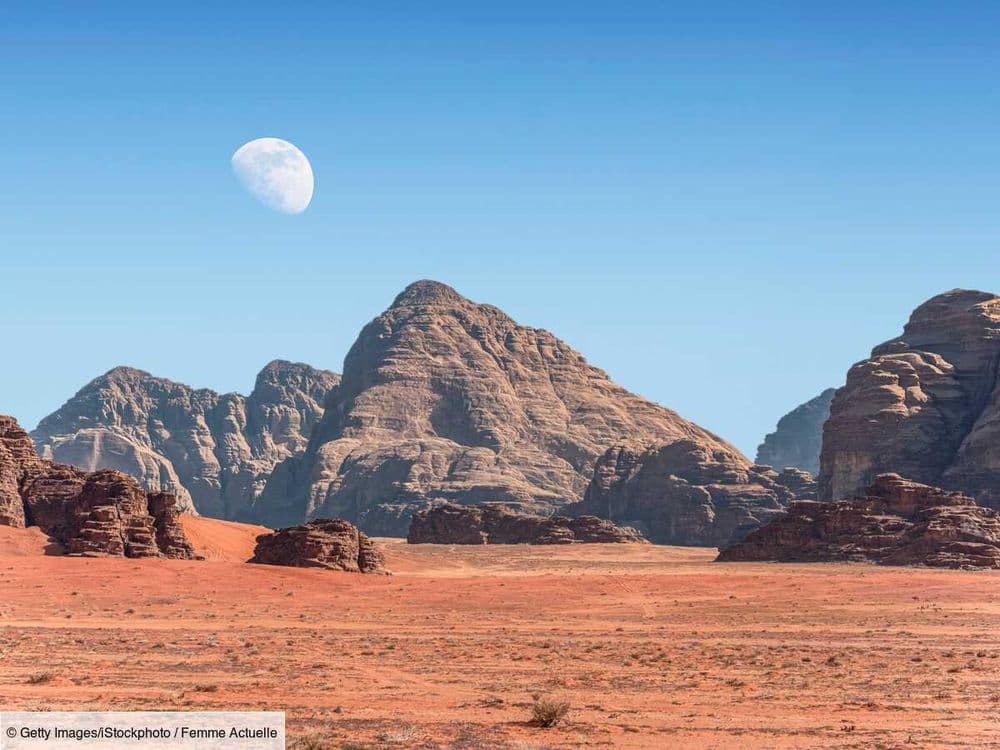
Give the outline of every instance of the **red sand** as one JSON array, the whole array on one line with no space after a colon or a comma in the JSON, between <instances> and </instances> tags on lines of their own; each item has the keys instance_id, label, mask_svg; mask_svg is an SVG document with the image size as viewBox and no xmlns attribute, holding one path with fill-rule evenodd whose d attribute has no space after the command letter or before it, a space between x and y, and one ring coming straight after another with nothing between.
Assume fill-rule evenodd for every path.
<instances>
[{"instance_id":1,"label":"red sand","mask_svg":"<svg viewBox=\"0 0 1000 750\"><path fill-rule=\"evenodd\" d=\"M712 564L713 550L627 545L480 547L416 546L385 540L392 577L244 565L260 528L187 518L185 527L207 562L43 557L44 538L32 531L0 530L0 705L9 709L285 709L292 736L318 738L314 746L504 748L623 747L981 747L1000 743L1000 574L833 565ZM565 723L550 730L528 724L533 693L563 697L572 705Z\"/></svg>"}]
</instances>

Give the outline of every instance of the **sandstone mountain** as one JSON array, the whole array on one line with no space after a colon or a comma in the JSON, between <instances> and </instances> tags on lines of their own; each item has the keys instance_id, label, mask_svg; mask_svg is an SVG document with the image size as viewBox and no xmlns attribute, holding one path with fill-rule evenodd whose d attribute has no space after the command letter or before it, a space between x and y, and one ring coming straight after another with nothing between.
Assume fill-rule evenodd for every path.
<instances>
[{"instance_id":1,"label":"sandstone mountain","mask_svg":"<svg viewBox=\"0 0 1000 750\"><path fill-rule=\"evenodd\" d=\"M645 543L645 539L634 530L620 527L607 520L587 515L574 517L556 516L546 517L517 512L502 505L488 504L477 506L466 506L449 503L441 503L415 513L412 517L407 537L408 544L560 544L583 543Z\"/></svg>"},{"instance_id":2,"label":"sandstone mountain","mask_svg":"<svg viewBox=\"0 0 1000 750\"><path fill-rule=\"evenodd\" d=\"M907 480L895 474L878 475L863 497L833 503L797 502L773 522L754 531L743 540L723 550L717 558L721 561L745 561L826 562L861 561L893 565L924 565L936 567L977 567L1000 568L1000 512L978 506L971 498Z\"/></svg>"},{"instance_id":3,"label":"sandstone mountain","mask_svg":"<svg viewBox=\"0 0 1000 750\"><path fill-rule=\"evenodd\" d=\"M176 491L183 509L221 518L241 518L262 489L275 464L305 449L310 432L322 414L324 400L339 381L337 374L296 363L273 361L260 372L250 396L217 393L206 389L195 389L130 368L119 367L92 381L55 413L43 419L32 435L45 457L89 471L105 468L116 469L139 478L146 488Z\"/></svg>"},{"instance_id":4,"label":"sandstone mountain","mask_svg":"<svg viewBox=\"0 0 1000 750\"><path fill-rule=\"evenodd\" d=\"M914 311L901 336L875 347L870 358L851 367L846 384L835 396L824 430L819 481L820 500L837 500L860 494L878 473L895 472L911 480L963 492L985 505L1000 509L1000 296L977 291L955 290L930 299Z\"/></svg>"},{"instance_id":5,"label":"sandstone mountain","mask_svg":"<svg viewBox=\"0 0 1000 750\"><path fill-rule=\"evenodd\" d=\"M666 444L647 446L620 445L611 448L600 457L583 501L567 507L564 512L591 514L637 528L651 541L664 544L692 544L712 546L728 543L773 518L793 499L809 496L814 490L810 474L790 468L780 473L767 466L752 465L733 450L683 438Z\"/></svg>"},{"instance_id":6,"label":"sandstone mountain","mask_svg":"<svg viewBox=\"0 0 1000 750\"><path fill-rule=\"evenodd\" d=\"M253 505L257 521L275 527L318 517L343 517L374 534L405 535L411 514L437 500L470 504L500 502L545 515L581 498L593 475L595 462L608 448L624 441L658 445L687 440L746 470L750 462L724 441L671 411L626 391L550 332L520 325L494 306L473 303L449 287L433 281L419 281L406 288L385 312L366 325L345 359L342 383L329 396L323 418L313 433L308 450L276 467L261 498Z\"/></svg>"},{"instance_id":7,"label":"sandstone mountain","mask_svg":"<svg viewBox=\"0 0 1000 750\"><path fill-rule=\"evenodd\" d=\"M756 463L778 468L793 467L806 471L815 476L819 473L823 425L830 414L830 405L836 392L835 388L830 388L785 415L778 422L775 431L766 435L763 442L757 449Z\"/></svg>"},{"instance_id":8,"label":"sandstone mountain","mask_svg":"<svg viewBox=\"0 0 1000 750\"><path fill-rule=\"evenodd\" d=\"M111 470L87 473L73 467L55 464L39 458L27 433L10 417L0 416L0 524L17 527L36 526L60 543L69 554L138 557L194 558L195 554L181 528L175 495L159 492L146 492L130 476Z\"/></svg>"}]
</instances>

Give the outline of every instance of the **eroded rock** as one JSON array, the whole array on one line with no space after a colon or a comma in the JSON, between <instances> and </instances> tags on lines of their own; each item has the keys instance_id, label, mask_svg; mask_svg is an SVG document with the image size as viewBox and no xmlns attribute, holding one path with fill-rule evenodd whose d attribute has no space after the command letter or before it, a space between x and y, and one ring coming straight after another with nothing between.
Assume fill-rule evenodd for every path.
<instances>
[{"instance_id":1,"label":"eroded rock","mask_svg":"<svg viewBox=\"0 0 1000 750\"><path fill-rule=\"evenodd\" d=\"M386 572L384 557L373 541L349 522L343 519L317 519L305 524L282 529L272 533L258 536L254 556L248 561L252 563L298 567L312 567L349 572L373 573Z\"/></svg>"},{"instance_id":2,"label":"eroded rock","mask_svg":"<svg viewBox=\"0 0 1000 750\"><path fill-rule=\"evenodd\" d=\"M113 468L139 478L144 487L154 490L168 490L178 495L182 509L220 518L243 519L276 464L305 449L312 429L323 413L323 402L339 381L337 374L296 363L274 361L261 370L250 397L191 388L132 368L119 367L92 381L56 412L42 420L33 435L44 457L90 471Z\"/></svg>"},{"instance_id":3,"label":"eroded rock","mask_svg":"<svg viewBox=\"0 0 1000 750\"><path fill-rule=\"evenodd\" d=\"M258 522L273 526L298 523L317 516L345 517L373 534L405 536L411 514L436 502L450 501L468 505L499 501L545 516L581 498L592 476L594 464L607 448L625 440L664 441L688 439L714 449L737 452L714 435L665 408L631 394L549 332L520 325L494 306L473 303L442 283L423 281L408 286L385 312L365 326L345 359L343 380L327 401L326 410L306 452L277 466L254 510Z\"/></svg>"},{"instance_id":4,"label":"eroded rock","mask_svg":"<svg viewBox=\"0 0 1000 750\"><path fill-rule=\"evenodd\" d=\"M592 481L582 502L565 508L567 512L591 514L639 529L646 537L655 543L716 546L737 539L775 516L796 496L792 489L778 481L781 475L770 467L750 465L742 455L731 449L709 446L693 440L678 440L667 444L650 446L621 445L609 449L598 461ZM785 476L796 485L800 483L800 475L794 472Z\"/></svg>"},{"instance_id":5,"label":"eroded rock","mask_svg":"<svg viewBox=\"0 0 1000 750\"><path fill-rule=\"evenodd\" d=\"M645 539L635 530L617 526L609 521L592 516L567 517L563 516L543 517L520 512L502 505L486 504L475 506L442 503L417 512L412 516L407 541L412 544L430 543L441 544L557 544L584 543L645 543Z\"/></svg>"},{"instance_id":6,"label":"eroded rock","mask_svg":"<svg viewBox=\"0 0 1000 750\"><path fill-rule=\"evenodd\" d=\"M846 384L835 396L824 429L819 486L819 499L836 500L859 495L877 474L892 471L921 482L963 492L985 506L1000 507L1000 297L986 292L955 290L930 299L913 312L901 336L876 347L869 358L851 367Z\"/></svg>"},{"instance_id":7,"label":"eroded rock","mask_svg":"<svg viewBox=\"0 0 1000 750\"><path fill-rule=\"evenodd\" d=\"M814 476L819 473L822 442L823 426L830 413L830 408L836 389L830 387L814 398L799 406L784 416L778 422L775 431L766 435L763 442L757 449L756 463L772 466L779 469L790 467L807 472Z\"/></svg>"},{"instance_id":8,"label":"eroded rock","mask_svg":"<svg viewBox=\"0 0 1000 750\"><path fill-rule=\"evenodd\" d=\"M864 497L831 503L809 501L793 503L786 513L719 553L718 561L844 562L870 562L889 565L920 565L952 568L977 567L1000 568L1000 513L983 507L967 496L907 480L896 474L878 475Z\"/></svg>"},{"instance_id":9,"label":"eroded rock","mask_svg":"<svg viewBox=\"0 0 1000 750\"><path fill-rule=\"evenodd\" d=\"M109 470L88 473L76 468L39 459L29 438L12 418L0 416L0 524L22 527L36 526L61 544L69 554L135 557L162 557L192 559L196 556L179 523L176 496L164 493L148 493L132 478L121 472Z\"/></svg>"}]
</instances>

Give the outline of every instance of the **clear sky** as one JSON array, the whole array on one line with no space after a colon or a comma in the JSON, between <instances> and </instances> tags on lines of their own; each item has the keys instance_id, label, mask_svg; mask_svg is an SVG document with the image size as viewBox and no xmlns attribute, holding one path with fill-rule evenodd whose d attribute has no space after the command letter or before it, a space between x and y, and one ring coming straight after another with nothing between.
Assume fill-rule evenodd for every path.
<instances>
[{"instance_id":1,"label":"clear sky","mask_svg":"<svg viewBox=\"0 0 1000 750\"><path fill-rule=\"evenodd\" d=\"M722 434L750 454L781 414L828 386L841 384L848 366L900 329L912 307L935 293L959 286L1000 291L997 241L1000 236L1000 4L993 2L667 2L506 0L502 2L64 2L6 0L0 30L0 119L4 156L0 195L0 409L31 427L97 374L124 363L197 386L247 392L260 366L279 356L337 370L357 331L413 279L434 278L559 335L623 384ZM272 212L243 193L230 170L229 156L244 142L263 135L289 139L309 155L317 180L312 206L297 217Z\"/></svg>"}]
</instances>

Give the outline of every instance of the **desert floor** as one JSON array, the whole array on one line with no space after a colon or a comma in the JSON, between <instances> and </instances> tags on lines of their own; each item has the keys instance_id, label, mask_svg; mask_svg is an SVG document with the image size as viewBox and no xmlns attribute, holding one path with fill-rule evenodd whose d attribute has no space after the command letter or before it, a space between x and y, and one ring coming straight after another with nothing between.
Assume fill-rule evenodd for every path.
<instances>
[{"instance_id":1,"label":"desert floor","mask_svg":"<svg viewBox=\"0 0 1000 750\"><path fill-rule=\"evenodd\" d=\"M203 562L70 558L42 555L47 540L33 530L0 529L0 706L10 709L285 709L290 733L303 747L510 748L619 747L978 747L1000 745L1000 574L830 565L713 564L714 550L625 545L553 547L493 547L409 546L397 540L383 540L394 576L366 576L243 564L259 528L187 518L188 535L209 559ZM566 699L572 707L563 725L544 730L528 723L534 694Z\"/></svg>"}]
</instances>

